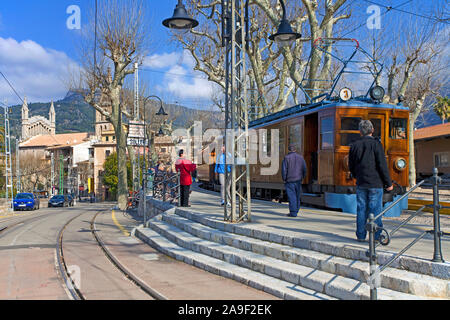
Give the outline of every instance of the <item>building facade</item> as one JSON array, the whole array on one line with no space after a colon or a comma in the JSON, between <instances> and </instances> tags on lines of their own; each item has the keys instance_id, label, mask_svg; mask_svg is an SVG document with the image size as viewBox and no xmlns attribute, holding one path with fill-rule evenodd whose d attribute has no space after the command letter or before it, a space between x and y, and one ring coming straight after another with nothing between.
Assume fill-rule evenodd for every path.
<instances>
[{"instance_id":1,"label":"building facade","mask_svg":"<svg viewBox=\"0 0 450 320\"><path fill-rule=\"evenodd\" d=\"M422 128L414 131L415 158L416 166L416 172L418 179L427 177L432 175L434 166L438 169L439 173L450 174L450 122L438 125Z\"/></svg>"},{"instance_id":2,"label":"building facade","mask_svg":"<svg viewBox=\"0 0 450 320\"><path fill-rule=\"evenodd\" d=\"M53 100L51 103L49 114L49 119L39 116L29 117L29 110L26 97L22 106L22 135L21 140L24 141L30 138L40 135L56 135L56 117Z\"/></svg>"}]
</instances>

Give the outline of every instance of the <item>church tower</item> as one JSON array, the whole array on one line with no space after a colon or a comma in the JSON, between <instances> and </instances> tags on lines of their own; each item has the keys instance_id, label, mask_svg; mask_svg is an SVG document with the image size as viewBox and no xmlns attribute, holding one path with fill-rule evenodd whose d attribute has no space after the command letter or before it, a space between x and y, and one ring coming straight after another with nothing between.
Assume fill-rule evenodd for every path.
<instances>
[{"instance_id":1,"label":"church tower","mask_svg":"<svg viewBox=\"0 0 450 320\"><path fill-rule=\"evenodd\" d=\"M29 131L28 133L29 121L29 111L26 97L24 97L24 101L22 107L22 140L24 140L28 139Z\"/></svg>"},{"instance_id":2,"label":"church tower","mask_svg":"<svg viewBox=\"0 0 450 320\"><path fill-rule=\"evenodd\" d=\"M51 133L49 134L55 135L56 131L55 110L53 100L51 103L49 114L49 119L51 126Z\"/></svg>"}]
</instances>

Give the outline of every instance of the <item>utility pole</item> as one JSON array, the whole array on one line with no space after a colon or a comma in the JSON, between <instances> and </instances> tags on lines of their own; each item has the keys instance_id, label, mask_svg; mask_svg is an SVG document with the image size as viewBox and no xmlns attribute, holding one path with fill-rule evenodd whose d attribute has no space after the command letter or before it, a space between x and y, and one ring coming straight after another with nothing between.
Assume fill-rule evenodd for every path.
<instances>
[{"instance_id":1,"label":"utility pole","mask_svg":"<svg viewBox=\"0 0 450 320\"><path fill-rule=\"evenodd\" d=\"M71 159L69 156L67 159L68 170L67 179L67 184L68 194L71 194L72 192L72 187L73 183L72 178L72 166Z\"/></svg>"},{"instance_id":2,"label":"utility pole","mask_svg":"<svg viewBox=\"0 0 450 320\"><path fill-rule=\"evenodd\" d=\"M248 106L247 88L248 82L247 75L246 54L247 38L249 34L248 1L241 0L222 1L222 45L226 48L225 55L226 86L225 91L225 135L226 156L225 167L231 166L231 173L225 168L225 191L224 220L233 223L251 219L251 198L249 161ZM226 206L229 200L230 207ZM229 185L231 193L227 190Z\"/></svg>"},{"instance_id":3,"label":"utility pole","mask_svg":"<svg viewBox=\"0 0 450 320\"><path fill-rule=\"evenodd\" d=\"M64 163L63 155L60 155L60 161L59 168L60 166L59 178L59 185L60 185L59 189L59 193L60 195L64 194L63 177L63 167Z\"/></svg>"},{"instance_id":4,"label":"utility pole","mask_svg":"<svg viewBox=\"0 0 450 320\"><path fill-rule=\"evenodd\" d=\"M54 153L52 150L51 155L51 195L53 196L54 189L55 183L55 178L54 161Z\"/></svg>"},{"instance_id":5,"label":"utility pole","mask_svg":"<svg viewBox=\"0 0 450 320\"><path fill-rule=\"evenodd\" d=\"M8 206L8 210L12 211L13 197L14 197L13 190L12 164L11 155L11 141L10 132L9 113L9 109L6 100L4 104L5 106L4 112L5 116L5 165L6 195L5 193L6 202ZM10 205L8 204L10 201Z\"/></svg>"},{"instance_id":6,"label":"utility pole","mask_svg":"<svg viewBox=\"0 0 450 320\"><path fill-rule=\"evenodd\" d=\"M139 91L138 70L138 63L135 63L134 66L135 69L134 74L134 120L137 121L139 120ZM139 170L137 158L135 153L133 164L133 188L135 191L139 189L139 183L138 178L139 180L139 173L138 175ZM136 151L135 146L131 147Z\"/></svg>"},{"instance_id":7,"label":"utility pole","mask_svg":"<svg viewBox=\"0 0 450 320\"><path fill-rule=\"evenodd\" d=\"M22 192L21 181L20 162L19 142L19 139L17 138L15 139L16 143L16 168L17 186L17 193Z\"/></svg>"}]
</instances>

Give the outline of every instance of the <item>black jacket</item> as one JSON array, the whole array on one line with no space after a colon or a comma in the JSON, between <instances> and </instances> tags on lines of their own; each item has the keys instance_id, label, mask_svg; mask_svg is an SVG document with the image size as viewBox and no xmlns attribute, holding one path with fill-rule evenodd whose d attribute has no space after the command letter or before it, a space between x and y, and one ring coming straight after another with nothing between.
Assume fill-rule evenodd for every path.
<instances>
[{"instance_id":1,"label":"black jacket","mask_svg":"<svg viewBox=\"0 0 450 320\"><path fill-rule=\"evenodd\" d=\"M357 186L368 188L379 188L390 187L392 184L383 148L381 142L371 136L366 136L354 142L351 146L349 154L349 168L352 175L357 181Z\"/></svg>"}]
</instances>

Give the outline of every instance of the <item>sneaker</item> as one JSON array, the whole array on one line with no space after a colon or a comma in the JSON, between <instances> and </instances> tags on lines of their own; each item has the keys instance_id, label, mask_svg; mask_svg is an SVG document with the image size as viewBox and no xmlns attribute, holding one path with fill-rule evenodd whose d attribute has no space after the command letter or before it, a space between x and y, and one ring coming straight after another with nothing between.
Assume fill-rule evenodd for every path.
<instances>
[{"instance_id":1,"label":"sneaker","mask_svg":"<svg viewBox=\"0 0 450 320\"><path fill-rule=\"evenodd\" d=\"M226 201L222 201L221 204L221 206L224 206L225 202Z\"/></svg>"},{"instance_id":2,"label":"sneaker","mask_svg":"<svg viewBox=\"0 0 450 320\"><path fill-rule=\"evenodd\" d=\"M288 217L298 217L295 215L296 216L289 214L287 214Z\"/></svg>"},{"instance_id":3,"label":"sneaker","mask_svg":"<svg viewBox=\"0 0 450 320\"><path fill-rule=\"evenodd\" d=\"M357 239L358 242L366 242L366 240L364 239Z\"/></svg>"}]
</instances>

